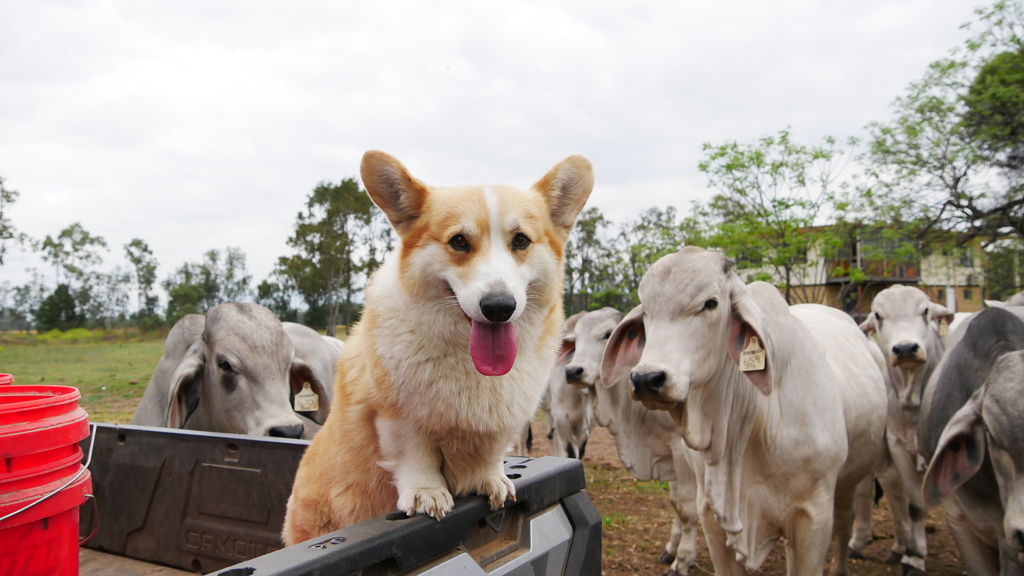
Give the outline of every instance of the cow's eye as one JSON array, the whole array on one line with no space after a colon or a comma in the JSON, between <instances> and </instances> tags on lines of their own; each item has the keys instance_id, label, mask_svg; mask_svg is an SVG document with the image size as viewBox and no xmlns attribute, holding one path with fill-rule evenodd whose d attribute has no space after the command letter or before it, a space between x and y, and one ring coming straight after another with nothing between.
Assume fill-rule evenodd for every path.
<instances>
[{"instance_id":1,"label":"cow's eye","mask_svg":"<svg viewBox=\"0 0 1024 576\"><path fill-rule=\"evenodd\" d=\"M451 248L457 251L464 252L468 252L470 249L470 244L467 238L462 234L456 234L449 239L448 243Z\"/></svg>"},{"instance_id":2,"label":"cow's eye","mask_svg":"<svg viewBox=\"0 0 1024 576\"><path fill-rule=\"evenodd\" d=\"M702 311L713 310L717 308L718 304L717 300L712 298L707 300L702 307Z\"/></svg>"},{"instance_id":3,"label":"cow's eye","mask_svg":"<svg viewBox=\"0 0 1024 576\"><path fill-rule=\"evenodd\" d=\"M922 315L926 320L928 316L928 312L929 312L927 308L925 308L922 314Z\"/></svg>"},{"instance_id":4,"label":"cow's eye","mask_svg":"<svg viewBox=\"0 0 1024 576\"><path fill-rule=\"evenodd\" d=\"M523 250L530 246L532 240L527 236L519 231L513 238L511 244L512 249L518 251Z\"/></svg>"},{"instance_id":5,"label":"cow's eye","mask_svg":"<svg viewBox=\"0 0 1024 576\"><path fill-rule=\"evenodd\" d=\"M612 333L612 331L608 331L603 335L601 339L604 340L608 340L610 337Z\"/></svg>"},{"instance_id":6,"label":"cow's eye","mask_svg":"<svg viewBox=\"0 0 1024 576\"><path fill-rule=\"evenodd\" d=\"M232 365L225 359L219 359L217 362L218 367L225 373L234 374L235 371Z\"/></svg>"}]
</instances>

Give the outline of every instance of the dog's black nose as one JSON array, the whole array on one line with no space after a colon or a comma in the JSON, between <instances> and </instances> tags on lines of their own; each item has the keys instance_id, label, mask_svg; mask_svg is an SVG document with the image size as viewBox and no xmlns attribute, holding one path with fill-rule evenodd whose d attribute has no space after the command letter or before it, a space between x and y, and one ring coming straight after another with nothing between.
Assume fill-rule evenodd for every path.
<instances>
[{"instance_id":1,"label":"dog's black nose","mask_svg":"<svg viewBox=\"0 0 1024 576\"><path fill-rule=\"evenodd\" d=\"M480 305L481 311L487 320L494 322L504 322L509 320L516 308L516 301L514 297L507 293L487 293L480 301Z\"/></svg>"},{"instance_id":2,"label":"dog's black nose","mask_svg":"<svg viewBox=\"0 0 1024 576\"><path fill-rule=\"evenodd\" d=\"M897 359L912 359L916 357L919 346L915 343L902 343L892 346L892 352Z\"/></svg>"},{"instance_id":3,"label":"dog's black nose","mask_svg":"<svg viewBox=\"0 0 1024 576\"><path fill-rule=\"evenodd\" d=\"M304 427L301 423L296 425L284 426L277 426L270 428L268 435L272 437L290 438L295 439L301 438L304 431Z\"/></svg>"},{"instance_id":4,"label":"dog's black nose","mask_svg":"<svg viewBox=\"0 0 1024 576\"><path fill-rule=\"evenodd\" d=\"M582 378L585 369L581 366L574 366L570 365L565 368L565 373L567 380L574 381L580 381Z\"/></svg>"},{"instance_id":5,"label":"dog's black nose","mask_svg":"<svg viewBox=\"0 0 1024 576\"><path fill-rule=\"evenodd\" d=\"M649 372L631 372L630 377L634 393L637 397L644 396L657 396L664 387L666 383L666 373L663 371L651 371Z\"/></svg>"}]
</instances>

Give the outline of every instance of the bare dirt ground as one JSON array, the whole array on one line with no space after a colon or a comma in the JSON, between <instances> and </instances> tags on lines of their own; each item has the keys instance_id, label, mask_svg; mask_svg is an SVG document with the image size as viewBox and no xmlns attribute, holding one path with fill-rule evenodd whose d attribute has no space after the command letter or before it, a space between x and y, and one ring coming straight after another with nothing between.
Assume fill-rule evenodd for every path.
<instances>
[{"instance_id":1,"label":"bare dirt ground","mask_svg":"<svg viewBox=\"0 0 1024 576\"><path fill-rule=\"evenodd\" d=\"M606 429L598 428L592 434L586 450L584 465L589 493L603 519L603 554L602 563L604 576L662 575L668 567L658 562L671 528L672 512L668 502L667 483L635 481L625 470L617 456L612 438ZM884 563L893 542L893 527L887 502L884 498L873 512L873 541L866 550L867 558L850 560L850 574L868 576L898 574L898 568ZM928 550L927 566L929 575L960 576L964 573L957 548L948 530L940 507L930 510L927 522ZM780 542L760 570L760 574L785 574L785 559ZM552 452L542 423L536 420L533 424L534 440L532 456L548 455ZM689 571L691 575L714 574L713 567L702 539L699 563Z\"/></svg>"}]
</instances>

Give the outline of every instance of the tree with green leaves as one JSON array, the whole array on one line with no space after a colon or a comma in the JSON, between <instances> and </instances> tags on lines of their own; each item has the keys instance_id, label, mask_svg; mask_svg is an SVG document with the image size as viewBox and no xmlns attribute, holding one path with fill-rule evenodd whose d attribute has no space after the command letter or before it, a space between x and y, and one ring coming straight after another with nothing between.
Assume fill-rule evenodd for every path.
<instances>
[{"instance_id":1,"label":"tree with green leaves","mask_svg":"<svg viewBox=\"0 0 1024 576\"><path fill-rule=\"evenodd\" d=\"M620 225L616 245L622 247L624 253L621 258L622 264L622 279L626 297L621 308L626 311L639 303L637 291L641 279L651 265L664 255L677 251L684 243L686 235L675 208L671 206L665 209L654 207L643 210L635 219L627 220Z\"/></svg>"},{"instance_id":2,"label":"tree with green leaves","mask_svg":"<svg viewBox=\"0 0 1024 576\"><path fill-rule=\"evenodd\" d=\"M295 291L289 280L275 272L256 287L256 302L274 312L277 317L283 321L298 322L298 311L293 304L293 298Z\"/></svg>"},{"instance_id":3,"label":"tree with green leaves","mask_svg":"<svg viewBox=\"0 0 1024 576\"><path fill-rule=\"evenodd\" d=\"M328 334L333 335L339 320L348 326L353 320L356 299L365 285L366 280L381 263L385 253L390 250L393 241L390 226L381 212L373 204L369 196L354 179L347 178L338 183L320 182L307 198L305 209L297 214L295 232L288 240L288 245L295 250L294 254L280 258L275 272L290 282L305 301L313 319L320 313Z\"/></svg>"},{"instance_id":4,"label":"tree with green leaves","mask_svg":"<svg viewBox=\"0 0 1024 576\"><path fill-rule=\"evenodd\" d=\"M84 317L80 312L77 302L68 284L62 283L47 297L43 300L36 314L36 328L40 331L59 330L63 331L84 325Z\"/></svg>"},{"instance_id":5,"label":"tree with green leaves","mask_svg":"<svg viewBox=\"0 0 1024 576\"><path fill-rule=\"evenodd\" d=\"M987 256L985 269L986 283L986 298L1004 301L1010 297L1024 290L1024 243L1018 238L1005 238L990 246Z\"/></svg>"},{"instance_id":6,"label":"tree with green leaves","mask_svg":"<svg viewBox=\"0 0 1024 576\"><path fill-rule=\"evenodd\" d=\"M821 225L830 222L839 210L839 179L857 141L842 142L827 136L820 144L806 145L793 140L789 130L781 130L751 143L729 141L719 144L706 143L703 147L704 157L698 167L708 178L710 186L717 191L708 202L694 205L694 220L702 223L703 229L699 234L708 245L722 249L735 260L739 270L747 269L750 279L768 280L780 285L787 301L821 301L823 294L818 293L829 275L819 264L837 241L832 235L838 232L834 227Z\"/></svg>"},{"instance_id":7,"label":"tree with green leaves","mask_svg":"<svg viewBox=\"0 0 1024 576\"><path fill-rule=\"evenodd\" d=\"M900 214L903 221L915 224L919 239L951 231L960 233L961 243L978 236L991 240L1008 233L1019 235L1024 231L1024 189L1022 185L1024 113L1024 13L1020 0L1000 1L975 11L977 19L965 27L976 29L976 34L947 57L931 63L920 80L912 82L894 102L895 118L869 125L871 137L869 160L880 185L880 206L887 214Z\"/></svg>"},{"instance_id":8,"label":"tree with green leaves","mask_svg":"<svg viewBox=\"0 0 1024 576\"><path fill-rule=\"evenodd\" d=\"M128 289L130 282L130 274L118 267L108 272L90 273L83 278L82 285L76 289L74 294L82 320L87 326L109 328L125 323L128 319L129 311L130 293Z\"/></svg>"},{"instance_id":9,"label":"tree with green leaves","mask_svg":"<svg viewBox=\"0 0 1024 576\"><path fill-rule=\"evenodd\" d=\"M624 308L629 302L628 290L624 290L620 271L622 267L619 252L614 249L613 225L597 207L592 206L583 211L578 218L565 247L564 267L565 289L564 304L567 314L609 306Z\"/></svg>"},{"instance_id":10,"label":"tree with green leaves","mask_svg":"<svg viewBox=\"0 0 1024 576\"><path fill-rule=\"evenodd\" d=\"M7 249L7 241L15 238L16 229L13 224L9 214L11 205L15 203L19 196L19 192L5 186L3 177L0 177L0 266L4 265L4 259Z\"/></svg>"},{"instance_id":11,"label":"tree with green leaves","mask_svg":"<svg viewBox=\"0 0 1024 576\"><path fill-rule=\"evenodd\" d=\"M239 247L226 247L222 253L216 250L210 250L205 253L202 261L197 263L185 262L171 276L164 280L163 285L168 294L168 304L166 312L167 322L172 324L185 315L191 313L202 314L219 303L243 301L249 299L251 276L247 271L245 254Z\"/></svg>"},{"instance_id":12,"label":"tree with green leaves","mask_svg":"<svg viewBox=\"0 0 1024 576\"><path fill-rule=\"evenodd\" d=\"M134 283L136 287L137 303L136 314L140 321L144 318L152 318L156 316L157 298L153 291L157 279L156 274L158 263L147 243L143 239L136 238L124 245L125 255L131 265L134 272Z\"/></svg>"},{"instance_id":13,"label":"tree with green leaves","mask_svg":"<svg viewBox=\"0 0 1024 576\"><path fill-rule=\"evenodd\" d=\"M46 236L41 244L42 258L54 266L56 279L58 284L64 283L70 285L72 280L81 281L87 274L91 267L100 265L103 261L102 251L107 250L107 244L104 238L89 233L80 223L76 222L60 231L56 237Z\"/></svg>"}]
</instances>

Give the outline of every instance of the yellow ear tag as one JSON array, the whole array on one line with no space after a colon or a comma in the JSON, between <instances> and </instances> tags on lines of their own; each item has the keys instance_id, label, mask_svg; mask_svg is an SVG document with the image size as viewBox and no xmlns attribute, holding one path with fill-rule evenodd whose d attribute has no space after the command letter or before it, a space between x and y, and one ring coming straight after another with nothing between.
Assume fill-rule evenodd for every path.
<instances>
[{"instance_id":1,"label":"yellow ear tag","mask_svg":"<svg viewBox=\"0 0 1024 576\"><path fill-rule=\"evenodd\" d=\"M298 412L316 412L319 408L319 397L311 388L309 382L304 382L303 388L294 398L294 410Z\"/></svg>"},{"instance_id":2,"label":"yellow ear tag","mask_svg":"<svg viewBox=\"0 0 1024 576\"><path fill-rule=\"evenodd\" d=\"M949 326L948 322L941 320L939 322L939 328L938 332L940 336L944 336L948 335L949 331Z\"/></svg>"},{"instance_id":3,"label":"yellow ear tag","mask_svg":"<svg viewBox=\"0 0 1024 576\"><path fill-rule=\"evenodd\" d=\"M766 365L766 352L760 345L758 338L752 335L748 344L741 354L740 361L740 370L743 372L760 371L765 369Z\"/></svg>"}]
</instances>

